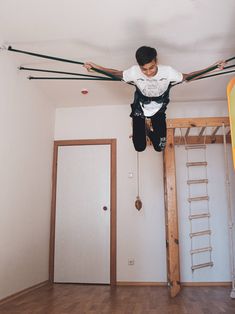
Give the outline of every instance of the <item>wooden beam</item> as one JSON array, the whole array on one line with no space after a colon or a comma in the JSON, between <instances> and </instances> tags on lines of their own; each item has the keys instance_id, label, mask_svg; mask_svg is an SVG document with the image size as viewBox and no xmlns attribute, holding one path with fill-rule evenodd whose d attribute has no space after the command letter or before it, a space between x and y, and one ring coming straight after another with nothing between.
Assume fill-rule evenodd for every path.
<instances>
[{"instance_id":1,"label":"wooden beam","mask_svg":"<svg viewBox=\"0 0 235 314\"><path fill-rule=\"evenodd\" d=\"M171 297L175 297L179 293L180 289L180 271L179 252L179 248L178 221L177 203L176 186L176 174L175 161L174 138L174 129L172 128L167 130L167 144L164 153L164 179L165 201L166 228L167 257L168 283L170 289L170 293Z\"/></svg>"},{"instance_id":2,"label":"wooden beam","mask_svg":"<svg viewBox=\"0 0 235 314\"><path fill-rule=\"evenodd\" d=\"M223 136L221 135L217 135L213 137L211 136L202 137L196 136L188 136L186 139L187 144L208 144L223 144ZM175 136L174 141L175 145L185 145L185 142L183 141L181 136ZM231 138L230 136L226 136L226 141L227 143L231 143Z\"/></svg>"},{"instance_id":3,"label":"wooden beam","mask_svg":"<svg viewBox=\"0 0 235 314\"><path fill-rule=\"evenodd\" d=\"M224 123L225 126L229 126L229 118L227 117L204 117L200 118L181 118L171 119L167 119L167 128L182 128L201 127L206 127L208 126L213 127L220 126Z\"/></svg>"}]
</instances>

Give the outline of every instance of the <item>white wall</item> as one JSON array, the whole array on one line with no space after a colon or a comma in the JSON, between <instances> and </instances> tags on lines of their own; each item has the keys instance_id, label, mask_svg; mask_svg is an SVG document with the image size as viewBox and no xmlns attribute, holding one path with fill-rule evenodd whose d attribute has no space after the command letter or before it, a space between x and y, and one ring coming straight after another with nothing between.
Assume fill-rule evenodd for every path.
<instances>
[{"instance_id":1,"label":"white wall","mask_svg":"<svg viewBox=\"0 0 235 314\"><path fill-rule=\"evenodd\" d=\"M117 138L117 254L117 281L133 281L166 282L166 274L165 231L162 154L155 152L150 146L140 156L140 194L144 207L139 213L135 208L134 203L137 194L136 167L136 153L132 146L132 142L129 136L131 132L131 120L129 116L130 110L128 105L112 106L107 105L97 107L59 108L56 112L55 139ZM229 281L228 260L228 249L226 225L226 212L223 216L223 220L220 220L221 207L217 206L215 210L215 229L220 222L221 230L219 236L221 241L217 241L218 236L213 238L214 256L218 262L208 276L192 278L183 272L182 281L202 280L207 281ZM227 116L227 102L221 102L191 103L172 103L168 110L168 117ZM181 255L181 262L184 266L188 253L186 248ZM223 175L223 165L216 167L219 178ZM128 258L135 258L135 266L128 266ZM177 156L177 166L184 171L181 160ZM134 179L127 178L129 171L134 173ZM220 187L219 182L213 190L215 195ZM225 200L224 189L223 188L222 204ZM181 223L183 225L189 222L185 218ZM220 165L221 156L215 159ZM184 233L180 228L180 238ZM218 256L223 253L223 261ZM214 149L222 150L221 148L215 147ZM215 156L212 151L211 156Z\"/></svg>"},{"instance_id":2,"label":"white wall","mask_svg":"<svg viewBox=\"0 0 235 314\"><path fill-rule=\"evenodd\" d=\"M0 151L0 197L1 201L0 212L0 299L47 280L48 276L49 229L50 215L51 181L51 174L54 120L54 109L36 90L31 82L21 77L17 69L18 64L14 64L10 57L1 51L0 60L0 140L1 146Z\"/></svg>"}]
</instances>

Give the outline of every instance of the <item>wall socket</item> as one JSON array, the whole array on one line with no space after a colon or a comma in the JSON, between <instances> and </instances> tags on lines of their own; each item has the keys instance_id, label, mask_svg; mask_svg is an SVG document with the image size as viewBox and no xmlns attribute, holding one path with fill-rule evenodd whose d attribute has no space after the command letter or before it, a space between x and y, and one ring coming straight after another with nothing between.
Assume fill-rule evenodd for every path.
<instances>
[{"instance_id":1,"label":"wall socket","mask_svg":"<svg viewBox=\"0 0 235 314\"><path fill-rule=\"evenodd\" d=\"M129 258L128 260L128 264L129 266L133 266L135 263L135 262L134 258Z\"/></svg>"}]
</instances>

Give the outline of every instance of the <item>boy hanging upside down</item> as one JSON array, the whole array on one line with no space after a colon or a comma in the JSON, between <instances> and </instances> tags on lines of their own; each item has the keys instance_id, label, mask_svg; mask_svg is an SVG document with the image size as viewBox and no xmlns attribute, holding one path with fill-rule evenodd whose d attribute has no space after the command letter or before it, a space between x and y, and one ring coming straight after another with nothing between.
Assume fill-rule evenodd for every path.
<instances>
[{"instance_id":1,"label":"boy hanging upside down","mask_svg":"<svg viewBox=\"0 0 235 314\"><path fill-rule=\"evenodd\" d=\"M143 46L138 48L135 55L138 65L135 65L126 70L122 71L106 68L90 62L86 62L84 65L88 71L92 68L99 69L117 77L128 83L131 83L135 85L136 89L134 96L134 100L131 105L132 111L130 115L132 117L133 135L133 143L136 151L140 152L145 150L146 146L146 135L148 136L152 143L155 150L160 152L164 150L166 143L166 116L165 111L170 100L169 97L169 93L172 83L178 83L188 79L187 78L193 75L198 74L207 69L204 69L186 74L177 71L170 66L158 64L157 57L157 52L155 48ZM146 127L145 118L151 118L152 130ZM224 65L224 61L219 61L216 64L219 69L223 69Z\"/></svg>"}]
</instances>

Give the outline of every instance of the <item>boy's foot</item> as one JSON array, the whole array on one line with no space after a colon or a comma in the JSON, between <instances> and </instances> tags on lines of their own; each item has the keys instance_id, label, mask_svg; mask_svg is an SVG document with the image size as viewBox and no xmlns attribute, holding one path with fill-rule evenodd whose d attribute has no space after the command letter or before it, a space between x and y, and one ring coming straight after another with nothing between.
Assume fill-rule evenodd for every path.
<instances>
[{"instance_id":1,"label":"boy's foot","mask_svg":"<svg viewBox=\"0 0 235 314\"><path fill-rule=\"evenodd\" d=\"M163 151L166 145L166 137L160 137L160 141L158 147L159 145L159 148Z\"/></svg>"}]
</instances>

